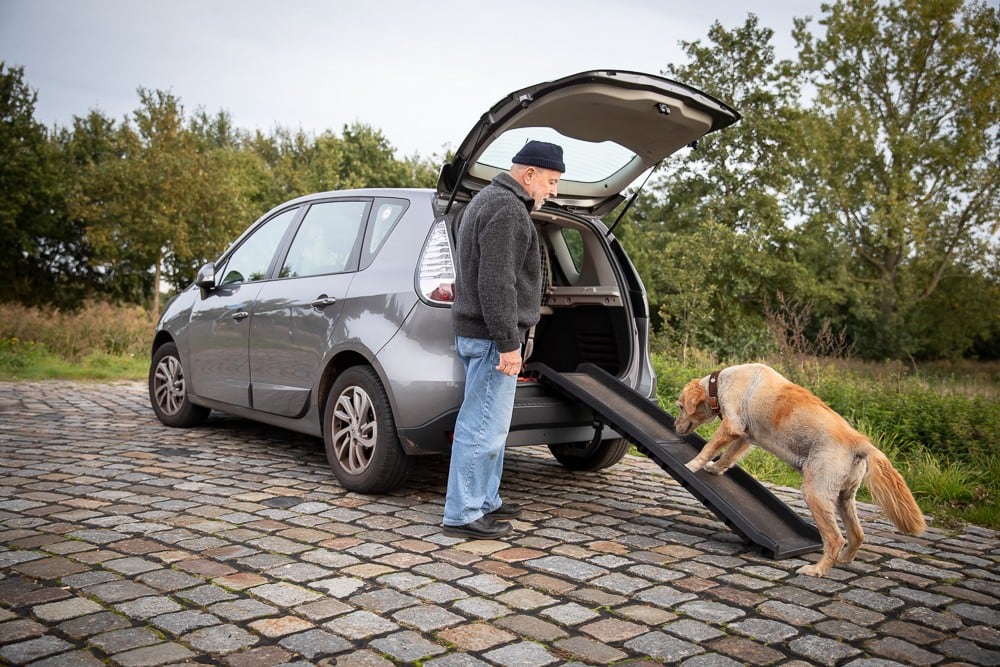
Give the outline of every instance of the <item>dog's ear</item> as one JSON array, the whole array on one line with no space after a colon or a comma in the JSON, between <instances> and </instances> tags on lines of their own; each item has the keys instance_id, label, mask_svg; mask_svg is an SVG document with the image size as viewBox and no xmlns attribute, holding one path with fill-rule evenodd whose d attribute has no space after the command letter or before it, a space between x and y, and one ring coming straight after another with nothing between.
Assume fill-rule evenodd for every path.
<instances>
[{"instance_id":1,"label":"dog's ear","mask_svg":"<svg viewBox=\"0 0 1000 667\"><path fill-rule=\"evenodd\" d=\"M691 415L695 414L703 403L707 400L707 395L701 384L701 380L696 378L690 381L683 389L681 393L681 403L686 414Z\"/></svg>"}]
</instances>

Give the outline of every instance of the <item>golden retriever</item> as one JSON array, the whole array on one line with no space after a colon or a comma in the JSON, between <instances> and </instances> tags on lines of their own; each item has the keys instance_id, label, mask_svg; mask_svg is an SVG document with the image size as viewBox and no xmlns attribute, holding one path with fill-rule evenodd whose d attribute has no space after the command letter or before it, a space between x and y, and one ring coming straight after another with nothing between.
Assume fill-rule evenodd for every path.
<instances>
[{"instance_id":1,"label":"golden retriever","mask_svg":"<svg viewBox=\"0 0 1000 667\"><path fill-rule=\"evenodd\" d=\"M815 520L823 542L823 555L817 563L800 567L799 573L821 577L837 562L851 562L864 538L855 505L855 496L862 479L895 527L907 533L919 536L926 528L925 520L904 480L885 455L810 391L789 381L770 367L762 364L746 364L729 367L705 377L691 380L681 391L675 428L678 434L685 435L718 416L722 419L720 426L698 455L686 464L687 469L721 475L742 458L753 444L765 449L801 473L803 496ZM838 513L847 531L846 544L837 523ZM728 446L717 461L712 460Z\"/></svg>"}]
</instances>

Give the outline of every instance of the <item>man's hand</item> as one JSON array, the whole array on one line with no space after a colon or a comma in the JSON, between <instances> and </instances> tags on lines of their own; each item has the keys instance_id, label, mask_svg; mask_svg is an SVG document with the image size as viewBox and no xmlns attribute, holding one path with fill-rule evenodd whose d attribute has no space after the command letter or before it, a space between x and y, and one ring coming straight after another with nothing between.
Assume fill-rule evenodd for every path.
<instances>
[{"instance_id":1,"label":"man's hand","mask_svg":"<svg viewBox=\"0 0 1000 667\"><path fill-rule=\"evenodd\" d=\"M521 358L520 349L512 350L511 352L500 352L500 362L496 369L505 374L511 376L517 376L521 369Z\"/></svg>"}]
</instances>

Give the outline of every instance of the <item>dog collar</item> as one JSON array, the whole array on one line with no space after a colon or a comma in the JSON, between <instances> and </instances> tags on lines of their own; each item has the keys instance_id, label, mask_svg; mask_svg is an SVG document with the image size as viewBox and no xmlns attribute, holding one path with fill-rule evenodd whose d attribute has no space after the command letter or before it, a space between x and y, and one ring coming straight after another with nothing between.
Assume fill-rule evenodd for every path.
<instances>
[{"instance_id":1,"label":"dog collar","mask_svg":"<svg viewBox=\"0 0 1000 667\"><path fill-rule=\"evenodd\" d=\"M721 416L721 409L718 397L718 377L721 371L715 371L709 376L708 387L708 404L712 412L717 416Z\"/></svg>"}]
</instances>

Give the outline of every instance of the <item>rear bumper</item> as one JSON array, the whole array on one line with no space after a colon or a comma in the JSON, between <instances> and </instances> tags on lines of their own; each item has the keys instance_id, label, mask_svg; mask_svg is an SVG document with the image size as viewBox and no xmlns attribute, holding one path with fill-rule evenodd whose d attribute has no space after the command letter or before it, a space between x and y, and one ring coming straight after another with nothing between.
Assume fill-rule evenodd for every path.
<instances>
[{"instance_id":1,"label":"rear bumper","mask_svg":"<svg viewBox=\"0 0 1000 667\"><path fill-rule=\"evenodd\" d=\"M589 441L595 432L593 411L578 403L570 401L534 381L520 383L516 395L507 445L512 447L529 445L552 444ZM403 450L409 455L424 455L444 453L450 450L457 413L457 408L416 427L398 429ZM605 429L605 438L618 437L615 432Z\"/></svg>"}]
</instances>

